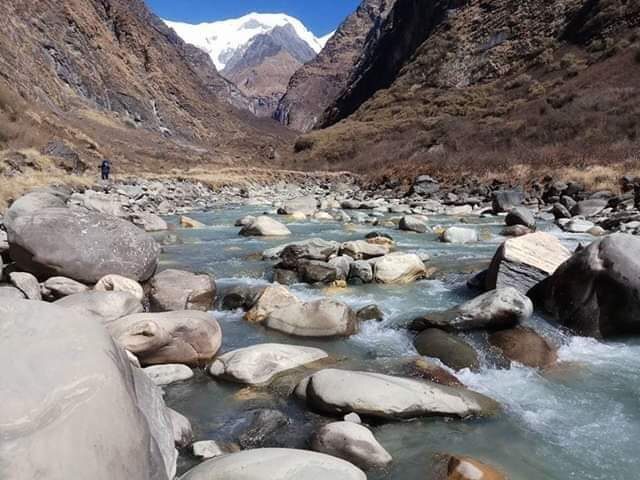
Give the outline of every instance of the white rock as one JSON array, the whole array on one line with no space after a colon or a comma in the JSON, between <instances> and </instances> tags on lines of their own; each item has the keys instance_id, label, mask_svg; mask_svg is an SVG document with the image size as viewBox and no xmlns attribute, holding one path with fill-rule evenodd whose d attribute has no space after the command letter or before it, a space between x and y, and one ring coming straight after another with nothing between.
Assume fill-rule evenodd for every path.
<instances>
[{"instance_id":1,"label":"white rock","mask_svg":"<svg viewBox=\"0 0 640 480\"><path fill-rule=\"evenodd\" d=\"M443 242L448 243L460 244L473 243L478 241L478 234L476 230L467 228L459 227L450 227L443 232L441 239Z\"/></svg>"},{"instance_id":2,"label":"white rock","mask_svg":"<svg viewBox=\"0 0 640 480\"><path fill-rule=\"evenodd\" d=\"M182 364L167 364L163 365L156 365L144 368L145 373L148 375L155 384L160 386L167 385L172 383L189 379L194 376L193 370L187 366Z\"/></svg>"},{"instance_id":3,"label":"white rock","mask_svg":"<svg viewBox=\"0 0 640 480\"><path fill-rule=\"evenodd\" d=\"M391 284L406 284L425 277L427 272L425 265L418 255L396 252L370 261L373 267L374 279L376 283Z\"/></svg>"},{"instance_id":4,"label":"white rock","mask_svg":"<svg viewBox=\"0 0 640 480\"><path fill-rule=\"evenodd\" d=\"M141 302L144 298L144 291L141 285L134 280L118 275L113 274L102 277L96 284L94 288L97 291L117 291L129 293Z\"/></svg>"},{"instance_id":5,"label":"white rock","mask_svg":"<svg viewBox=\"0 0 640 480\"><path fill-rule=\"evenodd\" d=\"M252 385L261 385L269 383L274 376L281 372L307 364L328 357L327 353L322 350L316 348L279 344L260 344L232 351L217 357L208 370L211 375L240 383Z\"/></svg>"}]
</instances>

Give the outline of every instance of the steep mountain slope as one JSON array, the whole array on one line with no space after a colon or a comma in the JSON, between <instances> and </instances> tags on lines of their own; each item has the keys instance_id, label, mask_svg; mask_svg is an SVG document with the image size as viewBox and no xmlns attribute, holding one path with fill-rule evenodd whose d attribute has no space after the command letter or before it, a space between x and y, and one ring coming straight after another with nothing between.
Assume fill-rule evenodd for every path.
<instances>
[{"instance_id":1,"label":"steep mountain slope","mask_svg":"<svg viewBox=\"0 0 640 480\"><path fill-rule=\"evenodd\" d=\"M285 143L280 130L267 123L261 123L227 104L227 98L241 107L246 100L238 90L219 75L206 55L185 43L149 11L142 0L5 0L0 24L0 149L38 148L44 151L51 143L71 148L87 164L108 155L112 158L116 169L146 169L166 172L175 165L184 170L194 165L272 163Z\"/></svg>"},{"instance_id":2,"label":"steep mountain slope","mask_svg":"<svg viewBox=\"0 0 640 480\"><path fill-rule=\"evenodd\" d=\"M194 45L210 55L221 74L238 86L241 92L250 98L250 110L257 116L270 117L274 111L279 100L285 92L289 81L294 72L305 63L313 59L326 43L326 38L319 39L298 20L284 14L264 14L252 13L239 18L196 25L168 21L164 22L176 31L184 41Z\"/></svg>"},{"instance_id":3,"label":"steep mountain slope","mask_svg":"<svg viewBox=\"0 0 640 480\"><path fill-rule=\"evenodd\" d=\"M316 59L306 64L292 76L286 94L279 103L275 116L277 120L295 130L306 132L312 129L321 115L347 85L350 76L363 51L366 41L373 48L379 36L379 29L396 0L364 0L355 13L349 16L334 34L329 37L326 46Z\"/></svg>"},{"instance_id":4,"label":"steep mountain slope","mask_svg":"<svg viewBox=\"0 0 640 480\"><path fill-rule=\"evenodd\" d=\"M500 173L508 175L516 164L540 171L572 165L582 169L591 164L639 161L640 124L640 3L621 0L567 0L520 2L501 0L446 1L397 0L374 45L365 45L365 53L341 95L324 113L323 124L330 127L302 136L296 143L297 158L317 168L322 166L409 175L421 171L455 175Z\"/></svg>"}]
</instances>

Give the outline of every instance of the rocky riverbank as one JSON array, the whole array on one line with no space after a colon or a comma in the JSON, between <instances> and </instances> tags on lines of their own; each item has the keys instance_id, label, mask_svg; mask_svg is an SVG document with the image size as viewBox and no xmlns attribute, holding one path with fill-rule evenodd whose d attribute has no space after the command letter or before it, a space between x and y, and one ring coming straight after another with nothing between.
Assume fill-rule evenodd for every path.
<instances>
[{"instance_id":1,"label":"rocky riverbank","mask_svg":"<svg viewBox=\"0 0 640 480\"><path fill-rule=\"evenodd\" d=\"M575 334L600 338L638 334L640 251L640 213L633 193L640 181L624 179L621 193L587 192L579 184L548 181L527 192L504 185L446 187L423 175L410 186L387 184L367 187L354 177L314 178L303 184L212 188L195 182L140 180L74 192L63 188L45 188L18 198L4 215L0 237L0 309L3 334L1 356L17 368L0 381L0 392L7 401L0 408L0 432L10 448L0 450L3 469L16 478L29 478L42 471L49 478L94 478L170 479L176 477L178 452L207 460L183 475L184 479L236 478L238 465L246 469L243 478L291 478L290 471L328 478L360 479L388 468L395 460L376 438L376 425L422 417L443 416L460 423L482 416L490 423L502 409L496 401L465 386L458 371L478 371L483 360L470 335L480 334L502 368L512 363L543 371L558 364L557 346L527 325L535 311ZM489 218L504 223L504 237L487 269L468 275L468 287L478 296L447 310L432 310L412 319L406 326L419 357L364 364L331 355L325 349L301 345L307 338L350 338L384 315L375 303L356 308L327 296L315 299L301 298L291 286L302 283L323 289L362 288L368 284L386 285L400 290L423 279L448 275L430 256L399 247L396 234L435 235L445 245L481 245L486 234L469 223L470 218ZM237 238L279 238L277 246L258 253L270 283L218 285L214 276L159 266L163 234L150 233L176 229L176 217L183 228L207 230L207 225L185 215L230 205L262 205L262 214L237 218ZM277 408L250 410L244 431L225 442L196 437L188 418L165 405L160 388L176 382L187 382L195 380L242 385L250 396L262 393L301 405L309 417L303 428ZM294 344L270 342L225 350L223 329L212 313L213 307L243 311L243 322L289 338ZM433 461L433 474L442 479L506 478L506 474L482 461L450 452ZM289 242L291 222L370 226L368 233L344 242L319 238ZM553 234L537 228L550 223L590 240L573 253ZM465 220L458 226L443 227L434 219L448 217ZM296 434L282 436L283 428Z\"/></svg>"}]
</instances>

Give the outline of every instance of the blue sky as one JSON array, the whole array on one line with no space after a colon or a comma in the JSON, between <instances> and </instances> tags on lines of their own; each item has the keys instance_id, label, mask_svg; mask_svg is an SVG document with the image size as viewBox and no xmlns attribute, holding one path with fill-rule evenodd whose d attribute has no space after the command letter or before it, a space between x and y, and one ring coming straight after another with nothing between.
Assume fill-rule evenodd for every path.
<instances>
[{"instance_id":1,"label":"blue sky","mask_svg":"<svg viewBox=\"0 0 640 480\"><path fill-rule=\"evenodd\" d=\"M361 0L146 0L149 7L159 16L169 20L196 23L215 21L238 17L254 11L261 13L284 13L298 18L318 36L331 32L358 6Z\"/></svg>"}]
</instances>

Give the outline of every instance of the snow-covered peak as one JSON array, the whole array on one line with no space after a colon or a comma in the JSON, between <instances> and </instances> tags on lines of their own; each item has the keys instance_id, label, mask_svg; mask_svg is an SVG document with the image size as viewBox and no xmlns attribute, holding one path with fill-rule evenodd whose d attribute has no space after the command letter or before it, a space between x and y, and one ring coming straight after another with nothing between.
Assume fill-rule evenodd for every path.
<instances>
[{"instance_id":1,"label":"snow-covered peak","mask_svg":"<svg viewBox=\"0 0 640 480\"><path fill-rule=\"evenodd\" d=\"M319 53L329 37L317 38L311 31L307 29L301 21L285 14L271 14L251 13L239 18L209 23L203 23L195 25L191 24L164 20L167 25L171 28L185 41L207 52L211 57L216 67L219 71L223 70L236 51L240 49L245 49L255 36L273 31L274 27L291 25L299 37L308 44L310 48Z\"/></svg>"},{"instance_id":2,"label":"snow-covered peak","mask_svg":"<svg viewBox=\"0 0 640 480\"><path fill-rule=\"evenodd\" d=\"M335 35L336 31L333 31L328 34L324 36L318 38L318 42L321 46L323 48L331 38Z\"/></svg>"}]
</instances>

